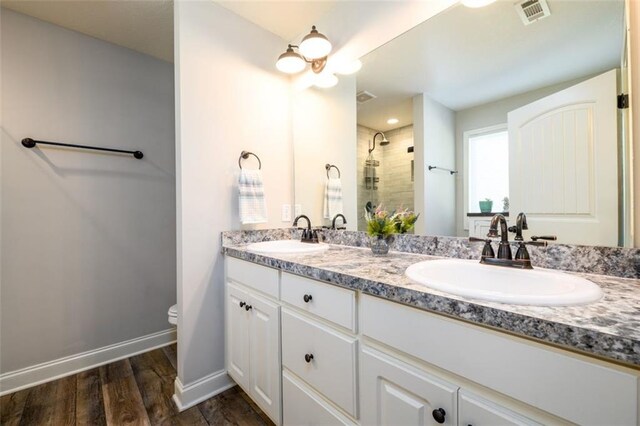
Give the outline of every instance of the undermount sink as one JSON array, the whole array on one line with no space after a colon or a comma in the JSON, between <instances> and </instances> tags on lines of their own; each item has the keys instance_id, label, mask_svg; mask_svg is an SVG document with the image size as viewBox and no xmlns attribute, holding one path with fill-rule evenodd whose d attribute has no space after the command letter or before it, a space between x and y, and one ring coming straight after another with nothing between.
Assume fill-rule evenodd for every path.
<instances>
[{"instance_id":1,"label":"undermount sink","mask_svg":"<svg viewBox=\"0 0 640 426\"><path fill-rule=\"evenodd\" d=\"M321 252L325 251L329 249L329 245L321 243L304 243L298 240L279 240L275 241L268 241L253 243L247 246L247 250L264 254L305 254Z\"/></svg>"},{"instance_id":2,"label":"undermount sink","mask_svg":"<svg viewBox=\"0 0 640 426\"><path fill-rule=\"evenodd\" d=\"M530 270L513 269L506 267L480 264L477 260L444 259L420 262L412 265L404 272L410 279L423 286L460 296L510 304L544 306L565 306L592 303L602 298L603 293L600 287L592 282L577 276L555 271L538 269Z\"/></svg>"}]
</instances>

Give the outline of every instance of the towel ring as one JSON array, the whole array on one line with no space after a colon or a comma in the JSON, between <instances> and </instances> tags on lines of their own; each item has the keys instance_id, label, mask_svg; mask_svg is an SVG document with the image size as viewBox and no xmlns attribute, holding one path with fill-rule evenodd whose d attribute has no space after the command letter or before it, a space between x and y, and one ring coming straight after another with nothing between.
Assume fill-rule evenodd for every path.
<instances>
[{"instance_id":1,"label":"towel ring","mask_svg":"<svg viewBox=\"0 0 640 426\"><path fill-rule=\"evenodd\" d=\"M255 153L246 151L242 151L238 160L238 164L240 169L242 169L241 160L244 159L248 159L249 156L252 155L258 160L259 164L259 169L261 169L261 161L260 159Z\"/></svg>"},{"instance_id":2,"label":"towel ring","mask_svg":"<svg viewBox=\"0 0 640 426\"><path fill-rule=\"evenodd\" d=\"M331 168L335 168L337 170L338 174L338 178L342 177L339 169L337 166L327 163L325 166L325 167L327 174L327 178L329 178L329 172Z\"/></svg>"}]
</instances>

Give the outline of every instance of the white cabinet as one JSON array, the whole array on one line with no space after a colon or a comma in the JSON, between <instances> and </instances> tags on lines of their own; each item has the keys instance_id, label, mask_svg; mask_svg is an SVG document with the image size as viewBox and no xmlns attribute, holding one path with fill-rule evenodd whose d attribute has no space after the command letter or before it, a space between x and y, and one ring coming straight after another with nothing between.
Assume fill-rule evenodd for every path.
<instances>
[{"instance_id":1,"label":"white cabinet","mask_svg":"<svg viewBox=\"0 0 640 426\"><path fill-rule=\"evenodd\" d=\"M534 421L506 408L466 390L460 390L458 403L459 411L460 426L540 426L540 423Z\"/></svg>"},{"instance_id":2,"label":"white cabinet","mask_svg":"<svg viewBox=\"0 0 640 426\"><path fill-rule=\"evenodd\" d=\"M360 355L361 367L360 378L361 390L360 404L362 408L361 420L363 425L394 425L415 426L436 425L440 424L449 425L457 425L457 394L458 386L427 373L372 348L363 345Z\"/></svg>"},{"instance_id":3,"label":"white cabinet","mask_svg":"<svg viewBox=\"0 0 640 426\"><path fill-rule=\"evenodd\" d=\"M240 385L247 390L249 383L250 325L251 313L244 308L249 299L248 293L237 286L229 283L227 287L226 318L226 343L227 364L228 374Z\"/></svg>"},{"instance_id":4,"label":"white cabinet","mask_svg":"<svg viewBox=\"0 0 640 426\"><path fill-rule=\"evenodd\" d=\"M280 329L279 306L275 303L269 301L265 298L253 294L250 298L252 316L250 327L250 392L256 403L273 418L280 419L280 376L281 372L280 351Z\"/></svg>"},{"instance_id":5,"label":"white cabinet","mask_svg":"<svg viewBox=\"0 0 640 426\"><path fill-rule=\"evenodd\" d=\"M233 283L227 282L226 325L227 369L229 374L276 424L280 424L281 406L281 386L280 373L281 369L280 354L280 326L279 305L256 293Z\"/></svg>"},{"instance_id":6,"label":"white cabinet","mask_svg":"<svg viewBox=\"0 0 640 426\"><path fill-rule=\"evenodd\" d=\"M640 425L640 375L638 371L459 321L386 300L236 259L227 259L226 310L226 349L228 373L276 424L295 425L439 425L482 426L559 424L610 425Z\"/></svg>"},{"instance_id":7,"label":"white cabinet","mask_svg":"<svg viewBox=\"0 0 640 426\"><path fill-rule=\"evenodd\" d=\"M584 425L640 425L640 374L635 370L600 361L519 338L378 298L365 295L359 299L359 325L362 335L424 362L516 400L567 421Z\"/></svg>"},{"instance_id":8,"label":"white cabinet","mask_svg":"<svg viewBox=\"0 0 640 426\"><path fill-rule=\"evenodd\" d=\"M285 370L283 373L283 424L299 426L307 425L338 426L355 425L355 423L339 412L319 394L307 386L297 377Z\"/></svg>"}]
</instances>

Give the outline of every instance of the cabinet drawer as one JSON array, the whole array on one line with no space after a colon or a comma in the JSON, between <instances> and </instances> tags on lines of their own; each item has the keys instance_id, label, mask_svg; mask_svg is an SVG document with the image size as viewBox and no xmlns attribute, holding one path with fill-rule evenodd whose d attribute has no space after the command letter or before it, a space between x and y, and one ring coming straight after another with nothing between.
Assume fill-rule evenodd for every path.
<instances>
[{"instance_id":1,"label":"cabinet drawer","mask_svg":"<svg viewBox=\"0 0 640 426\"><path fill-rule=\"evenodd\" d=\"M314 392L288 372L283 371L283 424L300 426L305 425L319 425L328 426L337 425L354 426L355 424L343 415L339 413Z\"/></svg>"},{"instance_id":2,"label":"cabinet drawer","mask_svg":"<svg viewBox=\"0 0 640 426\"><path fill-rule=\"evenodd\" d=\"M564 419L585 425L639 424L640 376L637 371L607 363L494 331L464 323L371 296L362 296L360 300L360 329L363 335L379 341L408 354Z\"/></svg>"},{"instance_id":3,"label":"cabinet drawer","mask_svg":"<svg viewBox=\"0 0 640 426\"><path fill-rule=\"evenodd\" d=\"M465 390L460 390L458 403L460 424L465 425L475 425L480 426L484 425L499 426L541 426L540 424L508 409Z\"/></svg>"},{"instance_id":4,"label":"cabinet drawer","mask_svg":"<svg viewBox=\"0 0 640 426\"><path fill-rule=\"evenodd\" d=\"M351 415L357 418L356 401L356 355L357 347L355 339L314 322L292 311L282 308L282 362L284 367L290 370L326 397ZM313 355L307 362L306 355Z\"/></svg>"},{"instance_id":5,"label":"cabinet drawer","mask_svg":"<svg viewBox=\"0 0 640 426\"><path fill-rule=\"evenodd\" d=\"M345 328L355 332L356 328L355 311L355 292L310 279L282 272L281 295L282 300L296 307L323 318Z\"/></svg>"},{"instance_id":6,"label":"cabinet drawer","mask_svg":"<svg viewBox=\"0 0 640 426\"><path fill-rule=\"evenodd\" d=\"M279 297L279 271L275 269L259 265L246 261L227 256L226 259L226 270L227 278L264 293L276 299Z\"/></svg>"}]
</instances>

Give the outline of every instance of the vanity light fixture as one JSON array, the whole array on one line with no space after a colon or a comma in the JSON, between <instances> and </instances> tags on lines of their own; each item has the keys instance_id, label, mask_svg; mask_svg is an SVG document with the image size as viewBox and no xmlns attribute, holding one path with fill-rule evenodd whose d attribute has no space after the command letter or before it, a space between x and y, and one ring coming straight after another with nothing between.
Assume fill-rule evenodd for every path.
<instances>
[{"instance_id":1,"label":"vanity light fixture","mask_svg":"<svg viewBox=\"0 0 640 426\"><path fill-rule=\"evenodd\" d=\"M326 36L318 32L314 24L309 34L305 36L300 44L299 49L302 55L303 55L310 59L317 59L326 58L329 53L331 52L332 46Z\"/></svg>"},{"instance_id":2,"label":"vanity light fixture","mask_svg":"<svg viewBox=\"0 0 640 426\"><path fill-rule=\"evenodd\" d=\"M387 124L392 125L394 125L398 123L400 121L396 118L391 118L387 120Z\"/></svg>"},{"instance_id":3,"label":"vanity light fixture","mask_svg":"<svg viewBox=\"0 0 640 426\"><path fill-rule=\"evenodd\" d=\"M306 66L306 62L300 54L294 52L292 45L288 45L286 52L280 55L276 63L276 66L279 71L291 74L297 73L303 70Z\"/></svg>"},{"instance_id":4,"label":"vanity light fixture","mask_svg":"<svg viewBox=\"0 0 640 426\"><path fill-rule=\"evenodd\" d=\"M290 44L285 52L280 55L276 63L277 69L285 73L294 74L302 71L305 67L306 63L310 63L314 73L318 74L322 72L326 66L328 54L331 52L332 46L326 36L318 32L315 26L313 26L309 34L305 36L299 46ZM295 52L296 48L299 53Z\"/></svg>"}]
</instances>

